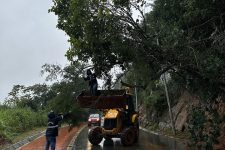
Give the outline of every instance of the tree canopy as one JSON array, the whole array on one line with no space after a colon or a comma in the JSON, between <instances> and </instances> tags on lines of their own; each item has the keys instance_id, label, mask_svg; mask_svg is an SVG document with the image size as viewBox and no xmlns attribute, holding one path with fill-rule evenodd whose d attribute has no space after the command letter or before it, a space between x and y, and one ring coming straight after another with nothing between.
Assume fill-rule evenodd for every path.
<instances>
[{"instance_id":1,"label":"tree canopy","mask_svg":"<svg viewBox=\"0 0 225 150\"><path fill-rule=\"evenodd\" d=\"M70 38L71 48L67 52L66 57L71 61L77 59L81 61L86 61L90 60L93 62L96 73L100 75L108 71L115 65L119 65L123 68L129 63L133 62L137 57L135 56L140 48L142 39L145 38L144 32L139 20L134 20L132 17L132 12L131 8L135 8L140 9L141 5L145 2L141 0L137 2L115 0L110 2L103 0L71 0L67 1L61 0L54 0L54 6L49 10L55 13L58 17L58 23L57 27L61 29L67 33Z\"/></svg>"},{"instance_id":2,"label":"tree canopy","mask_svg":"<svg viewBox=\"0 0 225 150\"><path fill-rule=\"evenodd\" d=\"M36 84L31 86L17 85L14 86L7 99L5 102L6 106L13 108L28 108L33 111L37 112L42 111L44 112L52 110L58 113L65 113L71 111L71 116L70 121L74 124L81 119L85 119L86 112L79 107L75 100L76 95L80 94L81 90L87 89L88 84L85 82L81 76L83 72L83 68L84 66L77 62L77 63L72 64L62 68L58 65L52 64L47 64L43 65L41 73L46 76L46 80L53 82L49 85L43 84Z\"/></svg>"},{"instance_id":3,"label":"tree canopy","mask_svg":"<svg viewBox=\"0 0 225 150\"><path fill-rule=\"evenodd\" d=\"M138 67L149 71L150 79L155 79L159 78L161 74L168 71L175 76L181 78L184 85L193 91L201 93L203 91L207 96L211 98L216 96L224 91L225 82L224 75L224 30L225 8L224 1L216 0L192 0L188 1L184 0L155 0L152 6L152 10L144 15L143 7L147 4L145 0L139 0L135 1L131 0L115 0L111 1L99 0L53 0L54 4L49 12L54 12L58 17L58 28L66 32L70 38L71 47L67 52L66 56L71 61L77 60L86 62L91 60L98 75L106 73L114 66L118 65L125 69L130 65ZM134 20L133 13L139 12L140 18Z\"/></svg>"}]
</instances>

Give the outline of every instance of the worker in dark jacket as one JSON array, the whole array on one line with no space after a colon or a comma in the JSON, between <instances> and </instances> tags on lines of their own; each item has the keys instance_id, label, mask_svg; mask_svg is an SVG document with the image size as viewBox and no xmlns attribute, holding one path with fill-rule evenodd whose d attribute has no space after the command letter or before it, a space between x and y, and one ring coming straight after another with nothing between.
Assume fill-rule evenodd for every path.
<instances>
[{"instance_id":1,"label":"worker in dark jacket","mask_svg":"<svg viewBox=\"0 0 225 150\"><path fill-rule=\"evenodd\" d=\"M88 80L89 81L90 91L91 94L97 96L97 89L98 85L95 73L92 73L90 69L88 69L87 72L87 77L84 77L84 80L87 81Z\"/></svg>"},{"instance_id":2,"label":"worker in dark jacket","mask_svg":"<svg viewBox=\"0 0 225 150\"><path fill-rule=\"evenodd\" d=\"M59 121L63 120L65 118L69 115L69 113L57 115L54 115L56 114L52 111L48 113L48 126L46 132L46 145L45 150L48 150L49 148L49 146L51 146L51 150L55 150L56 140L56 136L58 136L58 125Z\"/></svg>"}]
</instances>

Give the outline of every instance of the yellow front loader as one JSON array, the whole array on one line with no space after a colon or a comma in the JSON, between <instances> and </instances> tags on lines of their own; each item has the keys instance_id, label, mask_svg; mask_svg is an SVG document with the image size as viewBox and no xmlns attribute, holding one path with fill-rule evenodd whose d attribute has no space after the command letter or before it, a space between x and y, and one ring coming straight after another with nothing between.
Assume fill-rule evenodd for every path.
<instances>
[{"instance_id":1,"label":"yellow front loader","mask_svg":"<svg viewBox=\"0 0 225 150\"><path fill-rule=\"evenodd\" d=\"M86 108L98 109L102 111L103 112L104 122L103 126L93 127L90 131L88 135L89 142L93 144L93 145L97 145L101 142L103 138L108 139L115 138L119 138L121 139L121 143L125 146L129 146L138 141L139 134L139 130L138 113L135 111L133 102L132 98L132 94L129 93L125 90L101 90L99 91L100 95L98 96L92 96L88 91L84 91L77 97L77 101L81 107Z\"/></svg>"}]
</instances>

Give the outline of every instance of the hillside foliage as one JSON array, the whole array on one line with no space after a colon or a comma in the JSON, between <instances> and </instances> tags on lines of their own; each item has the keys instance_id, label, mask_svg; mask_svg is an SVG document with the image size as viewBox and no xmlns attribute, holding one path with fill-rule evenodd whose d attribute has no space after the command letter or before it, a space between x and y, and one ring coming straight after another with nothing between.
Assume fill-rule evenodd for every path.
<instances>
[{"instance_id":1,"label":"hillside foliage","mask_svg":"<svg viewBox=\"0 0 225 150\"><path fill-rule=\"evenodd\" d=\"M144 86L146 91L141 95L144 95L146 104L158 107L157 103L166 97L160 93L160 86L155 88L160 80L161 75L165 73L169 74L173 83L171 84L173 96L177 97L182 89L187 90L196 95L200 98L203 104L214 102L217 97L224 97L225 83L225 26L225 1L217 0L156 0L152 2L143 0L115 0L111 1L101 0L53 0L54 4L49 11L55 13L58 17L58 22L57 27L62 30L68 35L71 46L66 55L71 62L78 61L84 62L91 61L94 65L95 72L99 75L109 74L109 71L115 66L120 66L122 70L127 73L133 74L133 80L129 80L134 84L135 82ZM144 7L150 3L151 11L145 14ZM134 13L139 14L139 18L132 17Z\"/></svg>"}]
</instances>

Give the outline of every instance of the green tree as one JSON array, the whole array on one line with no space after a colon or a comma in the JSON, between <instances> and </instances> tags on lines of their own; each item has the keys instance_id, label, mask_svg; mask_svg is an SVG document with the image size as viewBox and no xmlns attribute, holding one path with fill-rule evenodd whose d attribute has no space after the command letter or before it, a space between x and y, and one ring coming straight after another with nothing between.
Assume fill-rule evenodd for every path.
<instances>
[{"instance_id":1,"label":"green tree","mask_svg":"<svg viewBox=\"0 0 225 150\"><path fill-rule=\"evenodd\" d=\"M76 102L76 96L83 90L88 88L88 83L86 83L82 77L84 70L82 69L86 68L85 66L80 64L81 63L76 62L63 68L59 67L60 66L45 64L42 68L42 72L43 74L47 74L46 76L46 80L47 80L51 79L53 83L50 88L56 95L50 99L47 103L47 109L48 111L53 110L57 113L64 113L69 111L73 111L71 113L70 121L73 125L74 124L78 121L83 119L86 117L86 113L83 109L79 108L78 104ZM57 80L61 77L60 81ZM62 72L59 75L58 72ZM53 82L56 81L58 82Z\"/></svg>"},{"instance_id":2,"label":"green tree","mask_svg":"<svg viewBox=\"0 0 225 150\"><path fill-rule=\"evenodd\" d=\"M15 85L13 88L6 100L5 103L6 104L10 106L23 108L26 107L30 107L32 110L37 111L42 109L43 110L46 105L48 100L52 99L56 94L55 92L50 89L50 87L45 84L36 84L31 86Z\"/></svg>"},{"instance_id":3,"label":"green tree","mask_svg":"<svg viewBox=\"0 0 225 150\"><path fill-rule=\"evenodd\" d=\"M78 60L83 61L92 60L95 69L98 74L107 73L115 64L127 68L127 64L141 64L146 66L146 70L150 71L150 79L158 79L162 73L169 71L173 74L178 74L183 79L183 83L187 84L192 91L197 91L199 95L203 91L206 99L208 97L211 99L223 91L224 87L224 56L224 52L218 45L224 43L221 37L224 32L224 1L198 0L185 1L171 0L156 0L152 6L152 11L147 14L143 14L142 7L145 3L145 0L135 1L115 1L107 2L103 0L72 0L68 1L62 0L53 0L54 4L50 10L55 13L59 18L57 27L67 33L70 38L71 47L67 52L67 56L70 61ZM139 10L142 20L136 20L132 18L133 9Z\"/></svg>"},{"instance_id":4,"label":"green tree","mask_svg":"<svg viewBox=\"0 0 225 150\"><path fill-rule=\"evenodd\" d=\"M68 1L62 0L53 0L54 4L50 10L50 11L55 13L58 17L58 23L57 27L61 29L67 33L70 38L71 48L67 52L66 57L71 61L78 60L86 62L90 60L93 62L95 71L98 75L106 74L114 65L119 65L123 68L129 63L137 59L136 55L138 51L142 49L143 40L146 36L144 29L139 23L139 20L134 20L132 16L132 8L139 10L144 3L145 2L141 0L136 2L115 0L110 2L103 0L72 0ZM142 15L144 14L140 11Z\"/></svg>"},{"instance_id":5,"label":"green tree","mask_svg":"<svg viewBox=\"0 0 225 150\"><path fill-rule=\"evenodd\" d=\"M169 0L156 0L153 7L153 11L147 14L147 22L151 22L147 25L148 31L156 32L157 38L159 42L160 48L166 56L164 60L168 63L172 65L172 73L176 73L182 77L191 90L201 95L204 95L203 99L212 99L223 92L224 80L223 75L224 77L224 51L219 48L215 44L215 38L221 35L224 31L224 1L214 1L206 0L208 1L198 0L185 1Z\"/></svg>"}]
</instances>

